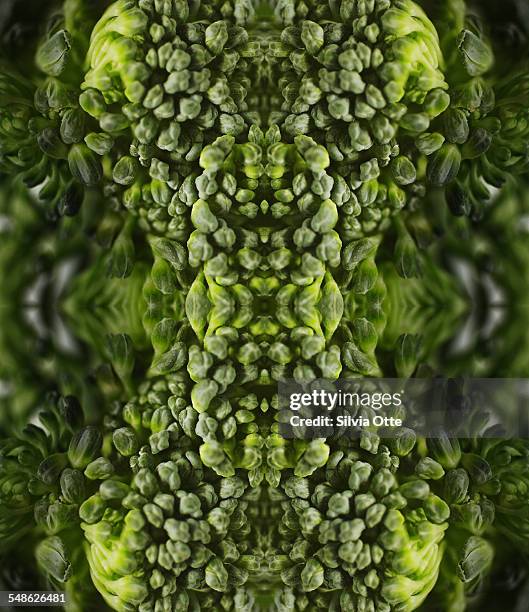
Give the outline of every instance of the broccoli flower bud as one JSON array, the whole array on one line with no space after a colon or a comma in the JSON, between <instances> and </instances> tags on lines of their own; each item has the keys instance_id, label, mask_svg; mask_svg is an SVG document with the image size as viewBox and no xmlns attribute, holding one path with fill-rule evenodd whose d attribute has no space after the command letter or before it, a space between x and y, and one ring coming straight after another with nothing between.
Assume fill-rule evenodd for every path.
<instances>
[{"instance_id":1,"label":"broccoli flower bud","mask_svg":"<svg viewBox=\"0 0 529 612\"><path fill-rule=\"evenodd\" d=\"M292 565L280 574L289 591L313 599L316 610L332 601L344 609L389 610L414 610L420 606L436 583L444 551L444 540L449 510L446 504L432 492L427 482L399 468L399 458L391 454L387 447L381 446L370 455L354 450L333 452L325 469L320 469L309 479L285 475L282 481L284 514L278 531L284 539L283 549L289 556ZM410 458L412 449L403 452Z\"/></svg>"},{"instance_id":2,"label":"broccoli flower bud","mask_svg":"<svg viewBox=\"0 0 529 612\"><path fill-rule=\"evenodd\" d=\"M117 467L113 477L102 482L98 492L82 505L80 514L87 544L86 549L92 579L108 604L115 610L126 610L131 603L139 610L186 610L193 605L201 605L203 601L219 602L231 593L235 597L246 581L248 573L237 564L244 549L242 540L249 529L245 512L247 504L243 499L246 483L237 477L224 479L213 475L207 468L202 468L198 455L192 451L158 450L154 455L147 446L137 450L126 443L123 430L116 430L113 437L119 466L119 456L127 458L129 466Z\"/></svg>"},{"instance_id":3,"label":"broccoli flower bud","mask_svg":"<svg viewBox=\"0 0 529 612\"><path fill-rule=\"evenodd\" d=\"M94 426L82 427L83 418L82 409L74 397L61 398L51 395L44 409L39 415L40 425L29 424L23 431L19 439L9 438L3 442L1 455L3 491L0 507L7 531L4 543L5 547L14 544L25 532L39 528L52 535L71 529L75 529L77 509L89 494L92 479L87 476L93 463L101 455L102 435Z\"/></svg>"},{"instance_id":4,"label":"broccoli flower bud","mask_svg":"<svg viewBox=\"0 0 529 612\"><path fill-rule=\"evenodd\" d=\"M20 173L25 184L32 188L39 187L38 196L54 214L71 216L77 213L84 199L84 188L96 185L102 177L102 167L100 161L82 142L86 128L86 115L78 106L79 85L83 74L83 58L89 45L86 35L97 18L98 7L74 0L66 0L60 10L44 16L46 30L37 47L34 60L34 69L24 70L27 80L16 74L14 70L4 65L1 80L9 80L11 84L2 95L2 103L8 106L2 114L10 118L4 122L0 146L5 171ZM16 99L11 97L18 88Z\"/></svg>"},{"instance_id":5,"label":"broccoli flower bud","mask_svg":"<svg viewBox=\"0 0 529 612\"><path fill-rule=\"evenodd\" d=\"M306 15L297 15L282 34L286 72L280 81L285 101L282 108L285 132L292 137L300 133L310 135L327 147L338 173L345 178L359 210L356 214L364 231L370 231L381 223L385 217L396 214L406 203L424 193L420 165L421 154L414 144L430 135L430 125L447 107L450 101L443 69L444 62L436 30L424 11L414 2L389 2L363 3L342 2L340 8L331 2L309 7ZM319 24L322 19L328 20L325 27Z\"/></svg>"},{"instance_id":6,"label":"broccoli flower bud","mask_svg":"<svg viewBox=\"0 0 529 612\"><path fill-rule=\"evenodd\" d=\"M529 450L525 441L521 440L498 441L485 455L487 460L490 464L494 478L498 480L499 488L497 495L491 496L495 510L495 526L521 550L527 550L529 540L527 528L528 522L526 496L527 498L527 468L529 457Z\"/></svg>"},{"instance_id":7,"label":"broccoli flower bud","mask_svg":"<svg viewBox=\"0 0 529 612\"><path fill-rule=\"evenodd\" d=\"M190 175L203 147L220 134L240 135L248 126L243 114L248 110L244 100L248 83L235 69L248 34L241 26L233 25L234 12L227 2L221 10L204 2L194 3L182 2L171 6L163 3L118 1L110 6L93 29L87 57L88 66L79 100L81 107L93 118L96 128L85 134L85 143L97 156L101 156L111 175L106 177L106 192L141 219L146 227L168 237L185 238L189 225L186 214L186 201L179 197L179 189L188 185L184 179Z\"/></svg>"}]
</instances>

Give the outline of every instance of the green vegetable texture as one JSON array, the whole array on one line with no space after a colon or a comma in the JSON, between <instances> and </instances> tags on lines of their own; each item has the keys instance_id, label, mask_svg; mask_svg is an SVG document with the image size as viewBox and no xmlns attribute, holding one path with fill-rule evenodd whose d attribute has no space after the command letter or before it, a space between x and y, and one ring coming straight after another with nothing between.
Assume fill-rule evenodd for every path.
<instances>
[{"instance_id":1,"label":"green vegetable texture","mask_svg":"<svg viewBox=\"0 0 529 612\"><path fill-rule=\"evenodd\" d=\"M454 438L441 428L432 435L404 426L393 437L381 426L349 436L285 437L278 386L290 379L305 388L377 379L446 380L464 409L458 385L466 378L525 378L529 376L529 196L529 13L523 0L57 0L46 2L4 0L0 16L0 591L65 591L67 612L232 612L445 612L525 610L529 607L529 442L488 421L489 398L481 396ZM400 406L390 416L405 419L407 406Z\"/></svg>"}]
</instances>

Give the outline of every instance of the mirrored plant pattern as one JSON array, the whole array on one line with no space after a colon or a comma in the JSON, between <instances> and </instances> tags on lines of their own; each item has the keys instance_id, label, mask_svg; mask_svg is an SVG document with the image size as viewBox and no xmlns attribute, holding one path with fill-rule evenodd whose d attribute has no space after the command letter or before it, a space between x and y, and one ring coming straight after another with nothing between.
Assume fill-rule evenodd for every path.
<instances>
[{"instance_id":1,"label":"mirrored plant pattern","mask_svg":"<svg viewBox=\"0 0 529 612\"><path fill-rule=\"evenodd\" d=\"M279 433L277 384L282 380L462 377L529 378L529 10L522 0L53 0L3 0L0 15L0 590L54 590L67 593L66 611L412 612L525 611L529 606L529 440L479 437L471 427L456 440L442 434L430 440L407 428L395 439L370 431L357 438L285 439Z\"/></svg>"}]
</instances>

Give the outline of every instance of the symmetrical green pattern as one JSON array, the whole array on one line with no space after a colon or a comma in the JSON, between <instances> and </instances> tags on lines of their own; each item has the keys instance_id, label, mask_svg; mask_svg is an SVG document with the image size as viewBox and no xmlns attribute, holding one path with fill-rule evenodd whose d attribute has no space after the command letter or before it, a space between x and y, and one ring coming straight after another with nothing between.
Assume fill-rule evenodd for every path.
<instances>
[{"instance_id":1,"label":"symmetrical green pattern","mask_svg":"<svg viewBox=\"0 0 529 612\"><path fill-rule=\"evenodd\" d=\"M3 48L0 69L0 407L0 588L51 588L68 592L70 611L411 612L418 609L458 612L517 600L529 569L521 556L529 551L529 446L526 440L479 440L471 429L461 440L421 438L406 428L397 440L366 432L360 439L286 440L278 434L278 381L373 377L528 376L528 255L526 235L529 116L529 25L521 1L508 0L499 14L493 1L455 0L56 0L36 7L37 21L21 0L8 0L0 21Z\"/></svg>"}]
</instances>

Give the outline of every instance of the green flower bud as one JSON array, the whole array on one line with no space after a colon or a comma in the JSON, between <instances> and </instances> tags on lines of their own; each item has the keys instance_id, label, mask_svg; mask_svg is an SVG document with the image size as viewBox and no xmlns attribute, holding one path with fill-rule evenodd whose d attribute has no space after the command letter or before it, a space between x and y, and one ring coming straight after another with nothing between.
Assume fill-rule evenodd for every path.
<instances>
[{"instance_id":1,"label":"green flower bud","mask_svg":"<svg viewBox=\"0 0 529 612\"><path fill-rule=\"evenodd\" d=\"M488 500L484 499L477 503L470 501L458 506L453 507L454 516L457 523L472 533L480 535L494 522L495 514L495 507L493 503Z\"/></svg>"},{"instance_id":2,"label":"green flower bud","mask_svg":"<svg viewBox=\"0 0 529 612\"><path fill-rule=\"evenodd\" d=\"M450 516L450 509L446 502L436 495L430 494L424 502L424 510L426 515L429 520L436 524L441 524L448 520Z\"/></svg>"},{"instance_id":3,"label":"green flower bud","mask_svg":"<svg viewBox=\"0 0 529 612\"><path fill-rule=\"evenodd\" d=\"M217 382L210 380L203 380L195 384L191 393L191 398L194 409L199 413L206 412L212 400L216 397L219 388Z\"/></svg>"},{"instance_id":4,"label":"green flower bud","mask_svg":"<svg viewBox=\"0 0 529 612\"><path fill-rule=\"evenodd\" d=\"M68 154L68 160L71 173L78 181L87 186L94 186L98 184L102 177L102 170L100 162L86 145L82 144L74 144L71 148Z\"/></svg>"},{"instance_id":5,"label":"green flower bud","mask_svg":"<svg viewBox=\"0 0 529 612\"><path fill-rule=\"evenodd\" d=\"M424 101L424 107L430 118L432 119L442 114L450 106L450 95L442 89L435 89L428 93Z\"/></svg>"},{"instance_id":6,"label":"green flower bud","mask_svg":"<svg viewBox=\"0 0 529 612\"><path fill-rule=\"evenodd\" d=\"M421 480L415 480L406 483L400 486L399 490L402 495L408 499L418 499L423 500L427 498L430 492L430 488L428 484Z\"/></svg>"},{"instance_id":7,"label":"green flower bud","mask_svg":"<svg viewBox=\"0 0 529 612\"><path fill-rule=\"evenodd\" d=\"M101 93L94 89L89 89L80 94L79 102L82 109L88 114L97 119L106 111L106 103Z\"/></svg>"},{"instance_id":8,"label":"green flower bud","mask_svg":"<svg viewBox=\"0 0 529 612\"><path fill-rule=\"evenodd\" d=\"M155 374L167 374L171 372L175 372L183 368L187 359L187 351L184 342L176 342L169 350L159 355L154 358L151 367L151 372Z\"/></svg>"},{"instance_id":9,"label":"green flower bud","mask_svg":"<svg viewBox=\"0 0 529 612\"><path fill-rule=\"evenodd\" d=\"M175 271L171 265L165 260L157 256L151 270L151 277L157 289L165 295L169 295L173 294L177 291L178 287L177 279Z\"/></svg>"},{"instance_id":10,"label":"green flower bud","mask_svg":"<svg viewBox=\"0 0 529 612\"><path fill-rule=\"evenodd\" d=\"M38 67L41 71L51 76L56 77L62 73L66 66L70 52L72 43L70 35L66 30L59 30L49 38L46 42L39 46L35 59Z\"/></svg>"},{"instance_id":11,"label":"green flower bud","mask_svg":"<svg viewBox=\"0 0 529 612\"><path fill-rule=\"evenodd\" d=\"M415 143L417 147L420 152L427 156L431 155L437 151L441 148L445 141L445 135L438 133L424 133L417 137Z\"/></svg>"},{"instance_id":12,"label":"green flower bud","mask_svg":"<svg viewBox=\"0 0 529 612\"><path fill-rule=\"evenodd\" d=\"M296 477L304 478L310 475L319 467L325 465L329 457L330 451L329 446L320 440L314 440L309 443L305 452L295 468L294 473Z\"/></svg>"},{"instance_id":13,"label":"green flower bud","mask_svg":"<svg viewBox=\"0 0 529 612\"><path fill-rule=\"evenodd\" d=\"M463 454L461 461L462 465L467 471L471 478L476 484L481 485L492 479L492 469L488 462L483 458L475 454L467 453L469 454Z\"/></svg>"},{"instance_id":14,"label":"green flower bud","mask_svg":"<svg viewBox=\"0 0 529 612\"><path fill-rule=\"evenodd\" d=\"M102 133L90 133L84 137L84 140L89 149L101 156L105 155L111 151L114 144L114 140L112 136L108 134Z\"/></svg>"},{"instance_id":15,"label":"green flower bud","mask_svg":"<svg viewBox=\"0 0 529 612\"><path fill-rule=\"evenodd\" d=\"M107 336L107 345L111 363L121 380L125 383L126 385L133 370L135 360L132 342L130 338L127 334L111 334Z\"/></svg>"},{"instance_id":16,"label":"green flower bud","mask_svg":"<svg viewBox=\"0 0 529 612\"><path fill-rule=\"evenodd\" d=\"M57 206L58 213L62 216L74 216L79 212L84 200L84 191L80 185L76 183L72 183L70 187L62 194Z\"/></svg>"},{"instance_id":17,"label":"green flower bud","mask_svg":"<svg viewBox=\"0 0 529 612\"><path fill-rule=\"evenodd\" d=\"M302 356L304 360L309 360L318 354L324 351L326 343L324 338L320 336L310 336L312 337L307 337L302 340L301 345Z\"/></svg>"},{"instance_id":18,"label":"green flower bud","mask_svg":"<svg viewBox=\"0 0 529 612\"><path fill-rule=\"evenodd\" d=\"M123 427L114 431L112 437L114 446L120 454L126 457L129 457L137 453L139 447L139 443L133 430L127 427Z\"/></svg>"},{"instance_id":19,"label":"green flower bud","mask_svg":"<svg viewBox=\"0 0 529 612\"><path fill-rule=\"evenodd\" d=\"M187 369L192 379L197 382L208 377L208 371L212 366L214 361L212 356L209 353L202 351L196 346L191 346L189 352L189 357Z\"/></svg>"},{"instance_id":20,"label":"green flower bud","mask_svg":"<svg viewBox=\"0 0 529 612\"><path fill-rule=\"evenodd\" d=\"M324 30L320 25L312 21L303 20L301 28L301 40L310 55L316 55L322 47L324 43Z\"/></svg>"},{"instance_id":21,"label":"green flower bud","mask_svg":"<svg viewBox=\"0 0 529 612\"><path fill-rule=\"evenodd\" d=\"M59 398L58 407L61 417L64 421L69 429L72 431L78 430L82 427L84 420L83 410L78 400L75 396L70 395Z\"/></svg>"},{"instance_id":22,"label":"green flower bud","mask_svg":"<svg viewBox=\"0 0 529 612\"><path fill-rule=\"evenodd\" d=\"M362 542L348 542L341 545L338 550L338 554L341 559L347 563L351 564L355 563L358 557L362 550Z\"/></svg>"},{"instance_id":23,"label":"green flower bud","mask_svg":"<svg viewBox=\"0 0 529 612\"><path fill-rule=\"evenodd\" d=\"M489 45L475 34L468 30L462 30L457 39L457 44L460 56L464 66L470 76L479 76L486 73L492 68L494 61L494 55Z\"/></svg>"},{"instance_id":24,"label":"green flower bud","mask_svg":"<svg viewBox=\"0 0 529 612\"><path fill-rule=\"evenodd\" d=\"M319 561L311 557L306 563L301 573L301 584L304 591L309 592L317 589L324 583L324 571L323 567Z\"/></svg>"},{"instance_id":25,"label":"green flower bud","mask_svg":"<svg viewBox=\"0 0 529 612\"><path fill-rule=\"evenodd\" d=\"M416 434L412 429L406 428L400 428L395 437L389 441L392 451L397 455L401 457L407 456L413 449L416 443Z\"/></svg>"},{"instance_id":26,"label":"green flower bud","mask_svg":"<svg viewBox=\"0 0 529 612\"><path fill-rule=\"evenodd\" d=\"M62 116L60 130L61 137L64 143L69 144L79 143L83 139L85 130L85 114L80 109L74 108L76 109L67 109Z\"/></svg>"},{"instance_id":27,"label":"green flower bud","mask_svg":"<svg viewBox=\"0 0 529 612\"><path fill-rule=\"evenodd\" d=\"M438 436L429 440L428 445L434 458L446 469L451 469L457 467L461 459L461 448L458 440L453 438L449 438L445 433L441 432Z\"/></svg>"},{"instance_id":28,"label":"green flower bud","mask_svg":"<svg viewBox=\"0 0 529 612\"><path fill-rule=\"evenodd\" d=\"M136 180L139 170L139 165L137 159L126 156L121 158L113 168L113 180L117 183L124 186L132 185Z\"/></svg>"},{"instance_id":29,"label":"green flower bud","mask_svg":"<svg viewBox=\"0 0 529 612\"><path fill-rule=\"evenodd\" d=\"M152 498L158 491L158 484L156 479L154 475L147 469L143 468L134 476L133 483L133 487L137 490L144 496L148 498Z\"/></svg>"},{"instance_id":30,"label":"green flower bud","mask_svg":"<svg viewBox=\"0 0 529 612\"><path fill-rule=\"evenodd\" d=\"M177 322L174 319L166 317L157 323L151 334L151 342L156 353L163 353L170 349L176 338L179 326Z\"/></svg>"},{"instance_id":31,"label":"green flower bud","mask_svg":"<svg viewBox=\"0 0 529 612\"><path fill-rule=\"evenodd\" d=\"M228 582L228 574L223 563L218 557L214 557L208 564L205 571L205 581L208 586L216 591L222 592L227 590Z\"/></svg>"},{"instance_id":32,"label":"green flower bud","mask_svg":"<svg viewBox=\"0 0 529 612\"><path fill-rule=\"evenodd\" d=\"M114 480L109 479L102 482L99 489L99 493L102 500L120 500L124 498L129 492L129 487L124 483Z\"/></svg>"},{"instance_id":33,"label":"green flower bud","mask_svg":"<svg viewBox=\"0 0 529 612\"><path fill-rule=\"evenodd\" d=\"M215 55L220 54L229 39L228 28L226 22L222 21L218 21L208 26L205 32L205 43L209 50Z\"/></svg>"},{"instance_id":34,"label":"green flower bud","mask_svg":"<svg viewBox=\"0 0 529 612\"><path fill-rule=\"evenodd\" d=\"M408 185L414 183L416 179L416 170L412 162L406 156L400 156L391 161L391 169L395 182L400 185Z\"/></svg>"},{"instance_id":35,"label":"green flower bud","mask_svg":"<svg viewBox=\"0 0 529 612\"><path fill-rule=\"evenodd\" d=\"M203 200L198 200L193 206L191 216L191 221L198 230L206 234L214 232L217 230L219 224L217 219L210 209L208 203Z\"/></svg>"},{"instance_id":36,"label":"green flower bud","mask_svg":"<svg viewBox=\"0 0 529 612\"><path fill-rule=\"evenodd\" d=\"M112 113L103 113L99 118L99 124L102 130L111 134L117 134L126 130L129 126L129 120L124 114Z\"/></svg>"},{"instance_id":37,"label":"green flower bud","mask_svg":"<svg viewBox=\"0 0 529 612\"><path fill-rule=\"evenodd\" d=\"M93 480L102 480L112 476L114 472L114 468L111 462L107 459L103 457L100 457L89 463L84 472L84 474L88 479Z\"/></svg>"},{"instance_id":38,"label":"green flower bud","mask_svg":"<svg viewBox=\"0 0 529 612\"><path fill-rule=\"evenodd\" d=\"M447 185L453 181L457 176L459 172L461 161L461 154L456 145L448 144L444 144L433 156L429 161L427 172L428 181L435 186L442 187Z\"/></svg>"},{"instance_id":39,"label":"green flower bud","mask_svg":"<svg viewBox=\"0 0 529 612\"><path fill-rule=\"evenodd\" d=\"M39 464L37 472L37 477L43 482L48 485L54 484L58 481L62 471L67 464L67 457L62 453L57 453L49 456Z\"/></svg>"},{"instance_id":40,"label":"green flower bud","mask_svg":"<svg viewBox=\"0 0 529 612\"><path fill-rule=\"evenodd\" d=\"M470 134L470 136L462 148L462 154L464 159L474 159L486 153L491 147L493 140L493 135L487 130L483 128L475 128Z\"/></svg>"},{"instance_id":41,"label":"green flower bud","mask_svg":"<svg viewBox=\"0 0 529 612\"><path fill-rule=\"evenodd\" d=\"M325 200L320 206L318 211L311 220L311 229L317 233L324 234L331 231L338 221L338 214L336 206L331 200Z\"/></svg>"},{"instance_id":42,"label":"green flower bud","mask_svg":"<svg viewBox=\"0 0 529 612\"><path fill-rule=\"evenodd\" d=\"M79 510L79 517L85 522L89 524L95 524L102 518L106 508L106 504L99 493L96 493L86 500L81 506Z\"/></svg>"},{"instance_id":43,"label":"green flower bud","mask_svg":"<svg viewBox=\"0 0 529 612\"><path fill-rule=\"evenodd\" d=\"M408 113L403 116L400 123L402 128L410 132L417 133L417 134L425 131L429 128L430 122L429 116L425 113Z\"/></svg>"},{"instance_id":44,"label":"green flower bud","mask_svg":"<svg viewBox=\"0 0 529 612\"><path fill-rule=\"evenodd\" d=\"M68 528L77 521L77 505L68 504L57 501L48 506L45 525L48 533L55 534L60 532Z\"/></svg>"},{"instance_id":45,"label":"green flower bud","mask_svg":"<svg viewBox=\"0 0 529 612\"><path fill-rule=\"evenodd\" d=\"M465 544L462 557L457 567L457 573L459 578L465 583L470 582L479 576L487 572L492 564L494 553L492 545L482 538L475 536L471 536Z\"/></svg>"},{"instance_id":46,"label":"green flower bud","mask_svg":"<svg viewBox=\"0 0 529 612\"><path fill-rule=\"evenodd\" d=\"M444 124L444 128L443 132L449 142L457 144L464 144L468 139L470 130L466 113L461 109L451 109L443 115Z\"/></svg>"},{"instance_id":47,"label":"green flower bud","mask_svg":"<svg viewBox=\"0 0 529 612\"><path fill-rule=\"evenodd\" d=\"M423 479L430 480L438 480L442 478L445 473L443 467L438 462L433 459L429 457L425 457L420 459L415 468L415 472L418 477Z\"/></svg>"},{"instance_id":48,"label":"green flower bud","mask_svg":"<svg viewBox=\"0 0 529 612\"><path fill-rule=\"evenodd\" d=\"M88 426L76 433L71 440L68 451L68 460L73 467L79 469L83 469L87 467L89 463L99 455L102 444L102 436L98 429L92 426Z\"/></svg>"},{"instance_id":49,"label":"green flower bud","mask_svg":"<svg viewBox=\"0 0 529 612\"><path fill-rule=\"evenodd\" d=\"M60 484L62 496L66 502L73 504L79 504L84 500L85 494L85 479L80 471L67 468L61 473Z\"/></svg>"},{"instance_id":50,"label":"green flower bud","mask_svg":"<svg viewBox=\"0 0 529 612\"><path fill-rule=\"evenodd\" d=\"M37 141L40 148L46 155L54 159L65 159L68 155L68 150L60 138L60 136L56 129L49 127L42 130L37 137Z\"/></svg>"},{"instance_id":51,"label":"green flower bud","mask_svg":"<svg viewBox=\"0 0 529 612\"><path fill-rule=\"evenodd\" d=\"M150 241L150 243L154 253L167 261L177 270L183 270L187 264L187 255L186 251L182 245L175 241L163 238L155 238Z\"/></svg>"},{"instance_id":52,"label":"green flower bud","mask_svg":"<svg viewBox=\"0 0 529 612\"><path fill-rule=\"evenodd\" d=\"M360 262L373 255L376 251L378 244L376 240L369 238L366 238L349 243L344 250L342 258L342 264L345 270L354 270Z\"/></svg>"},{"instance_id":53,"label":"green flower bud","mask_svg":"<svg viewBox=\"0 0 529 612\"><path fill-rule=\"evenodd\" d=\"M110 277L125 279L132 273L135 261L135 247L131 235L131 229L126 225L120 233L112 247L111 254L108 264L108 273Z\"/></svg>"},{"instance_id":54,"label":"green flower bud","mask_svg":"<svg viewBox=\"0 0 529 612\"><path fill-rule=\"evenodd\" d=\"M411 377L417 366L419 352L421 345L421 337L411 334L403 334L397 341L397 345L395 349L395 366L399 376L404 378Z\"/></svg>"},{"instance_id":55,"label":"green flower bud","mask_svg":"<svg viewBox=\"0 0 529 612\"><path fill-rule=\"evenodd\" d=\"M466 499L470 482L468 474L464 469L457 469L449 470L444 480L444 497L449 504L458 504L463 503Z\"/></svg>"},{"instance_id":56,"label":"green flower bud","mask_svg":"<svg viewBox=\"0 0 529 612\"><path fill-rule=\"evenodd\" d=\"M261 356L261 350L256 343L249 342L241 347L237 355L238 360L243 364L247 365L251 364L258 360Z\"/></svg>"},{"instance_id":57,"label":"green flower bud","mask_svg":"<svg viewBox=\"0 0 529 612\"><path fill-rule=\"evenodd\" d=\"M36 559L39 566L45 574L62 583L66 582L72 574L72 568L63 541L57 536L51 536L39 543L35 552Z\"/></svg>"},{"instance_id":58,"label":"green flower bud","mask_svg":"<svg viewBox=\"0 0 529 612\"><path fill-rule=\"evenodd\" d=\"M353 372L358 372L366 376L376 375L378 369L376 363L369 357L357 348L354 343L348 342L344 344L342 351L342 358L344 365Z\"/></svg>"}]
</instances>

